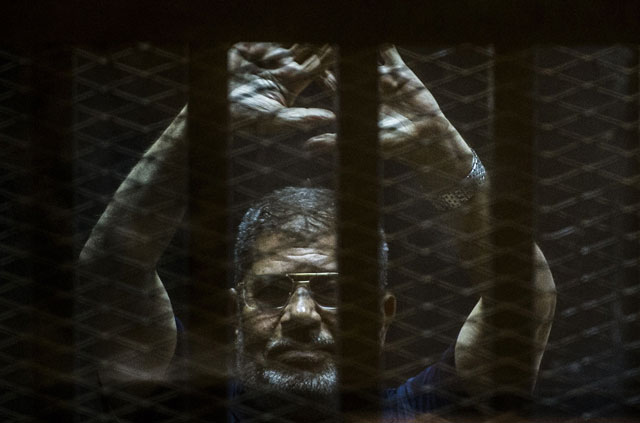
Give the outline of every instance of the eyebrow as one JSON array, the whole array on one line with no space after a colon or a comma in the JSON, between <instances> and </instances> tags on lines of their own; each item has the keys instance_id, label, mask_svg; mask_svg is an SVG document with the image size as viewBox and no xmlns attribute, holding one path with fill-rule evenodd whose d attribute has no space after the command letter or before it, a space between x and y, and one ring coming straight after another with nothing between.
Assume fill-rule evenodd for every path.
<instances>
[{"instance_id":1,"label":"eyebrow","mask_svg":"<svg viewBox=\"0 0 640 423\"><path fill-rule=\"evenodd\" d=\"M327 273L329 274L338 273L337 269L332 270L327 268L315 265L309 265L304 267L305 270L287 270L274 272L254 273L255 276L278 275L294 274L315 273Z\"/></svg>"}]
</instances>

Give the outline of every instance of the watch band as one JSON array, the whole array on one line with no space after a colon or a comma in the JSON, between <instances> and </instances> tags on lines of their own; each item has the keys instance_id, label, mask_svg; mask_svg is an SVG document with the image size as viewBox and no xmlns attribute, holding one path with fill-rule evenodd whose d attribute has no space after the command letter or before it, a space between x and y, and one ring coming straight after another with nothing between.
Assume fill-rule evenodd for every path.
<instances>
[{"instance_id":1,"label":"watch band","mask_svg":"<svg viewBox=\"0 0 640 423\"><path fill-rule=\"evenodd\" d=\"M480 187L486 183L487 179L486 171L476 152L472 149L473 158L472 163L472 167L468 175L464 178L455 186L447 190L434 195L430 200L436 209L440 211L448 211L456 209L466 204L478 191Z\"/></svg>"}]
</instances>

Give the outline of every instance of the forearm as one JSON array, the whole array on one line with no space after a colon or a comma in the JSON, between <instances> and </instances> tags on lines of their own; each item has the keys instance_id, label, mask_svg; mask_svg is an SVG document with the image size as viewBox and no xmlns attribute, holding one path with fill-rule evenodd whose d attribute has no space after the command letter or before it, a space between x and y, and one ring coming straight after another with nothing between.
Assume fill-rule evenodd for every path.
<instances>
[{"instance_id":1,"label":"forearm","mask_svg":"<svg viewBox=\"0 0 640 423\"><path fill-rule=\"evenodd\" d=\"M176 328L170 300L164 287L156 273L157 263L180 223L186 207L186 166L187 152L185 135L186 113L184 109L135 166L121 185L93 230L81 253L78 268L79 279L78 300L86 315L91 316L86 323L95 342L92 352L102 363L100 374L105 384L117 380L159 379L167 367L175 350Z\"/></svg>"},{"instance_id":2,"label":"forearm","mask_svg":"<svg viewBox=\"0 0 640 423\"><path fill-rule=\"evenodd\" d=\"M471 391L480 393L492 388L491 374L484 366L495 361L495 341L497 336L501 336L491 324L492 316L497 312L514 305L501 303L491 299L495 291L493 266L492 229L490 217L489 184L487 180L466 205L449 213L449 221L457 242L460 259L481 299L464 323L456 343L456 366L466 385ZM514 335L529 345L532 361L529 369L522 368L522 373L505 375L501 380L511 380L516 388L527 391L533 388L541 360L548 338L555 310L555 285L545 257L534 242L531 247L532 272L530 285L519 287L528 310L527 318L531 325L513 327ZM514 280L513 284L522 283Z\"/></svg>"},{"instance_id":3,"label":"forearm","mask_svg":"<svg viewBox=\"0 0 640 423\"><path fill-rule=\"evenodd\" d=\"M447 218L456 242L459 257L462 265L467 271L472 283L477 289L478 294L482 297L489 295L492 288L493 273L494 250L492 237L494 229L491 223L491 214L489 197L490 193L490 181L487 179L465 206L450 212ZM533 241L531 248L532 275L531 282L531 299L536 308L538 302L547 303L551 300L555 301L555 285L546 259L537 244ZM537 309L536 311L540 316L549 316L547 305L542 305L539 314Z\"/></svg>"},{"instance_id":4,"label":"forearm","mask_svg":"<svg viewBox=\"0 0 640 423\"><path fill-rule=\"evenodd\" d=\"M514 389L525 395L531 391L535 385L540 365L547 343L554 317L556 298L554 283L546 261L538 247L534 246L533 252L534 270L531 288L522 290L529 297L525 299L527 309L518 308L518 304L503 304L490 300L490 295L484 293L465 321L457 337L455 348L455 357L456 369L463 382L465 389L472 394L485 394L497 388L505 388ZM497 312L508 313L503 317L513 316L514 326L505 332L492 325L493 319ZM495 366L502 358L516 365L510 369L506 366L500 367L501 374L497 374ZM521 356L504 356L504 351L513 351L513 347L522 352ZM490 284L491 280L487 278L484 282L481 292ZM529 324L522 325L522 319L527 319ZM500 344L506 341L510 346Z\"/></svg>"},{"instance_id":5,"label":"forearm","mask_svg":"<svg viewBox=\"0 0 640 423\"><path fill-rule=\"evenodd\" d=\"M494 292L492 227L488 196L489 182L472 150L445 116L431 93L407 66L393 46L387 46L380 52L385 64L380 67L381 106L380 137L382 150L388 157L402 161L414 170L425 194L441 212L433 220L447 227L457 243L460 264L467 270L475 290L481 299L465 322L456 343L455 353L456 367L466 387L473 391L492 387L483 378L483 366L491 365L494 340L501 335L491 324L492 315L501 307L508 307L514 304L501 304L490 297ZM532 323L534 327L533 335L527 330L522 331L536 347L536 360L530 374L535 376L549 331L555 305L555 290L546 260L538 248L532 244L532 251L535 273L531 286L519 287L513 291L526 292L526 299L533 307Z\"/></svg>"},{"instance_id":6,"label":"forearm","mask_svg":"<svg viewBox=\"0 0 640 423\"><path fill-rule=\"evenodd\" d=\"M416 124L416 147L411 149L399 156L401 160L415 170L418 182L428 196L435 196L454 187L469 174L472 166L473 158L473 151L455 128L443 115L432 117Z\"/></svg>"},{"instance_id":7,"label":"forearm","mask_svg":"<svg viewBox=\"0 0 640 423\"><path fill-rule=\"evenodd\" d=\"M143 156L119 187L112 200L95 226L81 254L81 259L111 258L126 257L128 261L148 270L155 270L156 264L181 221L186 208L187 158L186 133L186 107Z\"/></svg>"},{"instance_id":8,"label":"forearm","mask_svg":"<svg viewBox=\"0 0 640 423\"><path fill-rule=\"evenodd\" d=\"M448 228L455 240L460 264L466 270L475 292L481 298L464 323L456 342L455 355L456 367L466 389L473 393L483 393L492 388L491 372L485 367L496 360L494 342L499 334L491 324L492 317L498 311L513 304L501 304L491 298L495 293L493 264L494 260L490 203L489 199L490 183L488 176L476 171L470 173L474 165L474 154L461 136L445 119L431 123L432 133L423 133L421 138L433 148L424 151L425 158L415 153L412 159L426 195L434 199L434 205L447 207L447 202L439 200L443 194L450 193L458 194L462 191L469 199L449 202L450 209L441 211L437 219ZM532 244L532 285L520 289L531 313L531 325L527 328L514 326L514 331L531 346L533 355L531 368L518 375L505 375L504 380L516 379L515 384L524 391L533 387L550 330L555 308L555 286L546 260L537 245ZM420 162L429 164L420 166Z\"/></svg>"}]
</instances>

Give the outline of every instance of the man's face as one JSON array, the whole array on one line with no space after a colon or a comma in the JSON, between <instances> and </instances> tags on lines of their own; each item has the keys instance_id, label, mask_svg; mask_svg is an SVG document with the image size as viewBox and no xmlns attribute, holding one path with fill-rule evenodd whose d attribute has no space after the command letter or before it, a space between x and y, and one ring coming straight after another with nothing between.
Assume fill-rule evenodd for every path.
<instances>
[{"instance_id":1,"label":"man's face","mask_svg":"<svg viewBox=\"0 0 640 423\"><path fill-rule=\"evenodd\" d=\"M241 306L237 346L239 379L246 386L275 388L280 391L302 394L316 394L327 395L335 392L337 375L336 364L336 344L337 314L322 298L315 298L309 284L297 284L290 297L278 308L265 307L245 299L252 296L258 283L265 289L265 277L293 273L307 273L336 272L336 236L325 235L312 242L297 242L285 236L274 234L259 237L254 247L255 259L237 290Z\"/></svg>"}]
</instances>

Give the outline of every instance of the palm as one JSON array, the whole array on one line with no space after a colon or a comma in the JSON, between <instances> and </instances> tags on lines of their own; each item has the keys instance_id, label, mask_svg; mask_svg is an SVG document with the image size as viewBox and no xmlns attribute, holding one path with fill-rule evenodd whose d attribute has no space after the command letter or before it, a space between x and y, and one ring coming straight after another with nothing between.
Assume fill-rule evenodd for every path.
<instances>
[{"instance_id":1,"label":"palm","mask_svg":"<svg viewBox=\"0 0 640 423\"><path fill-rule=\"evenodd\" d=\"M306 46L295 45L289 48L270 43L240 43L233 46L229 55L229 65L231 76L229 96L232 120L235 128L249 128L259 133L273 133L285 127L305 129L331 121L335 118L332 112L322 109L313 109L292 107L301 91L326 70L332 60L330 47L315 49Z\"/></svg>"},{"instance_id":2,"label":"palm","mask_svg":"<svg viewBox=\"0 0 640 423\"><path fill-rule=\"evenodd\" d=\"M421 177L423 185L436 188L458 180L468 174L471 151L460 135L445 117L433 96L420 80L403 61L395 47L388 45L381 49L383 64L379 66L380 80L380 96L379 131L381 151L384 157L402 161L415 169ZM310 138L307 142L307 148L322 150L332 148L336 145L336 133L327 133Z\"/></svg>"},{"instance_id":3,"label":"palm","mask_svg":"<svg viewBox=\"0 0 640 423\"><path fill-rule=\"evenodd\" d=\"M384 48L381 53L385 63L379 67L381 104L379 121L381 145L384 152L402 156L404 151L408 153L441 139L452 128L443 114L435 99L426 87L404 62L394 47L389 46Z\"/></svg>"}]
</instances>

